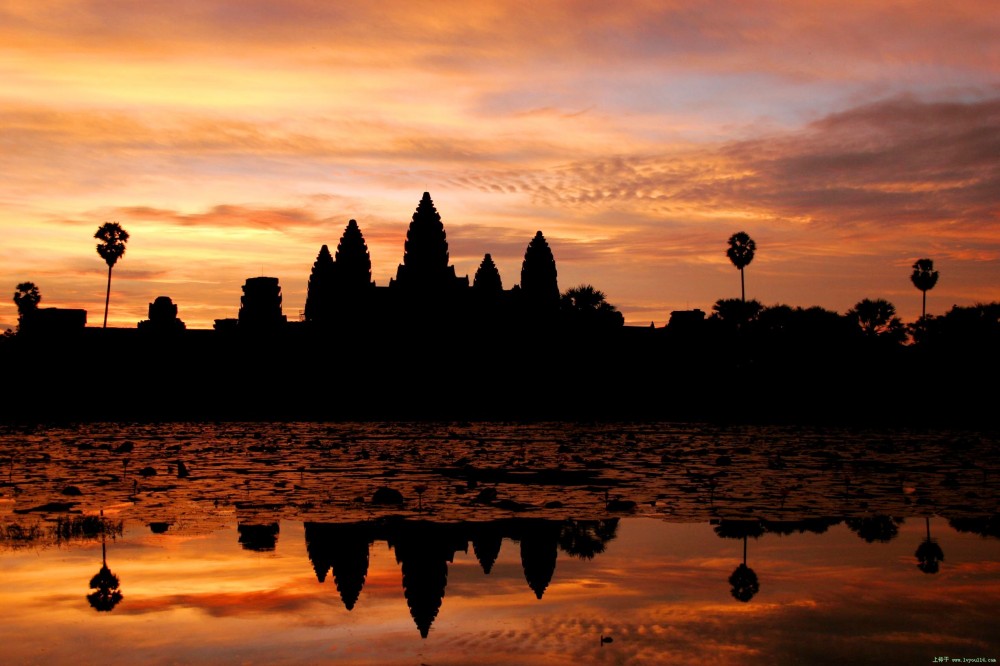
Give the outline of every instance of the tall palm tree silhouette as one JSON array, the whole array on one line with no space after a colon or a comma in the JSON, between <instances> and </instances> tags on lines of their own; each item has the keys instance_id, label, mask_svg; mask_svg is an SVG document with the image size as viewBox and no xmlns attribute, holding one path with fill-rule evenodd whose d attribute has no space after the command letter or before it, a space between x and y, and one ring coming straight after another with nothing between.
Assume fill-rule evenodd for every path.
<instances>
[{"instance_id":1,"label":"tall palm tree silhouette","mask_svg":"<svg viewBox=\"0 0 1000 666\"><path fill-rule=\"evenodd\" d=\"M738 566L730 576L729 581L731 588L731 596L741 602L749 602L759 591L759 582L756 573L746 565L747 555L747 536L743 535L743 563Z\"/></svg>"},{"instance_id":2,"label":"tall palm tree silhouette","mask_svg":"<svg viewBox=\"0 0 1000 666\"><path fill-rule=\"evenodd\" d=\"M918 260L912 265L913 271L911 275L911 280L915 287L922 292L922 312L921 321L926 320L926 293L936 285L939 277L939 272L934 269L932 260L928 258L923 258Z\"/></svg>"},{"instance_id":3,"label":"tall palm tree silhouette","mask_svg":"<svg viewBox=\"0 0 1000 666\"><path fill-rule=\"evenodd\" d=\"M87 595L88 602L96 610L102 612L108 612L114 609L123 598L120 588L120 582L118 576L111 572L107 565L106 556L106 534L107 530L102 511L101 516L102 556L102 566L98 573L91 578L90 583L91 593Z\"/></svg>"},{"instance_id":4,"label":"tall palm tree silhouette","mask_svg":"<svg viewBox=\"0 0 1000 666\"><path fill-rule=\"evenodd\" d=\"M728 257L735 267L739 269L741 273L741 299L745 302L745 293L744 268L752 262L756 247L755 243L747 233L741 231L731 235L728 241L729 247L726 253Z\"/></svg>"},{"instance_id":5,"label":"tall palm tree silhouette","mask_svg":"<svg viewBox=\"0 0 1000 666\"><path fill-rule=\"evenodd\" d=\"M931 537L929 523L929 517L925 517L926 531L926 538L918 547L915 553L918 562L917 566L923 573L931 574L938 573L940 562L944 560L944 554L940 545Z\"/></svg>"},{"instance_id":6,"label":"tall palm tree silhouette","mask_svg":"<svg viewBox=\"0 0 1000 666\"><path fill-rule=\"evenodd\" d=\"M96 247L97 252L108 265L108 281L103 328L106 328L110 295L111 275L113 266L125 252L125 247L130 235L116 222L105 222L97 231L94 237L101 241Z\"/></svg>"}]
</instances>

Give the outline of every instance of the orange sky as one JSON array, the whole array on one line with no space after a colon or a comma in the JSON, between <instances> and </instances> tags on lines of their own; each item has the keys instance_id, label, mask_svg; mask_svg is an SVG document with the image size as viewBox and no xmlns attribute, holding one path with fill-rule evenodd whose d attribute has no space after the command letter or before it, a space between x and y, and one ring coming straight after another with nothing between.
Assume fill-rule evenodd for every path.
<instances>
[{"instance_id":1,"label":"orange sky","mask_svg":"<svg viewBox=\"0 0 1000 666\"><path fill-rule=\"evenodd\" d=\"M109 325L134 326L157 295L172 296L189 328L209 328L215 318L236 316L243 280L260 274L279 277L290 320L303 310L308 273L321 244L335 246L349 218L357 219L370 247L376 284L385 285L402 259L406 226L424 190L430 192L446 226L452 261L460 275L473 275L484 253L493 254L506 288L518 282L523 251L536 230L542 230L554 251L562 290L586 281L603 290L631 324L666 323L671 309L710 308L715 299L739 296L739 275L724 255L728 235L744 229L758 242L757 257L747 269L747 293L765 304L818 305L843 312L864 297L888 298L907 322L919 316L920 294L908 280L916 258L931 257L942 278L928 297L928 312L1000 299L1000 19L993 2L722 2L703 5L677 0L646 2L450 3L178 0L155 6L123 0L9 0L0 3L0 269L0 329L16 325L15 284L30 279L41 288L43 306L86 307L90 326L102 322L106 271L91 238L101 222L118 220L132 235L125 255L114 270Z\"/></svg>"}]
</instances>

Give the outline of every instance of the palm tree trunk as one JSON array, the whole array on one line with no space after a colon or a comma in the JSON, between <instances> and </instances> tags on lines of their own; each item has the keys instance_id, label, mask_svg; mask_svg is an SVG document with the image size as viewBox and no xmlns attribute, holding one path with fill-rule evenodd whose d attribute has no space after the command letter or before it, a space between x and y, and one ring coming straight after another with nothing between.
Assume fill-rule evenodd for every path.
<instances>
[{"instance_id":1,"label":"palm tree trunk","mask_svg":"<svg viewBox=\"0 0 1000 666\"><path fill-rule=\"evenodd\" d=\"M110 292L111 278L112 267L109 263L108 279L105 309L103 327L105 330L107 326L108 309L109 309Z\"/></svg>"},{"instance_id":2,"label":"palm tree trunk","mask_svg":"<svg viewBox=\"0 0 1000 666\"><path fill-rule=\"evenodd\" d=\"M926 290L922 290L922 320L926 320Z\"/></svg>"},{"instance_id":3,"label":"palm tree trunk","mask_svg":"<svg viewBox=\"0 0 1000 666\"><path fill-rule=\"evenodd\" d=\"M745 302L745 291L744 274L744 270L745 269L741 268L741 299L744 304Z\"/></svg>"}]
</instances>

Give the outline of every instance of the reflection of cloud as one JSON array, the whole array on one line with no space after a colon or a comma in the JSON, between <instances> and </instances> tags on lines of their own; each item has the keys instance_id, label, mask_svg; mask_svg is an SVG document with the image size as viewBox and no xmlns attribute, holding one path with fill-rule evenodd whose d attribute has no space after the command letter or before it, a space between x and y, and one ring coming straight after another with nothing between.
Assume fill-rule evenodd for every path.
<instances>
[{"instance_id":1,"label":"reflection of cloud","mask_svg":"<svg viewBox=\"0 0 1000 666\"><path fill-rule=\"evenodd\" d=\"M162 612L180 608L197 609L213 617L240 617L265 614L300 613L309 608L324 605L335 605L340 599L320 599L311 592L286 593L279 590L263 590L254 592L185 594L145 597L130 599L128 605L120 607L120 614L141 614Z\"/></svg>"}]
</instances>

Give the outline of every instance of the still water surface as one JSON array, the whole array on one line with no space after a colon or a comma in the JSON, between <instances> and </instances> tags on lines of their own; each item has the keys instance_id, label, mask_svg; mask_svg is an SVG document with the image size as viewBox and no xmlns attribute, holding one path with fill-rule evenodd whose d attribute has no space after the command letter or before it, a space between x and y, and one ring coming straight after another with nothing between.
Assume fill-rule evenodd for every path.
<instances>
[{"instance_id":1,"label":"still water surface","mask_svg":"<svg viewBox=\"0 0 1000 666\"><path fill-rule=\"evenodd\" d=\"M844 432L654 425L580 426L550 425L332 426L99 426L3 434L0 445L7 468L0 504L0 598L6 610L0 629L0 662L15 664L591 664L929 664L1000 659L1000 562L992 439L979 433ZM376 505L371 490L394 486L406 495L404 504ZM616 511L612 499L639 500ZM416 445L425 455L406 455ZM63 494L72 483L81 493Z\"/></svg>"}]
</instances>

